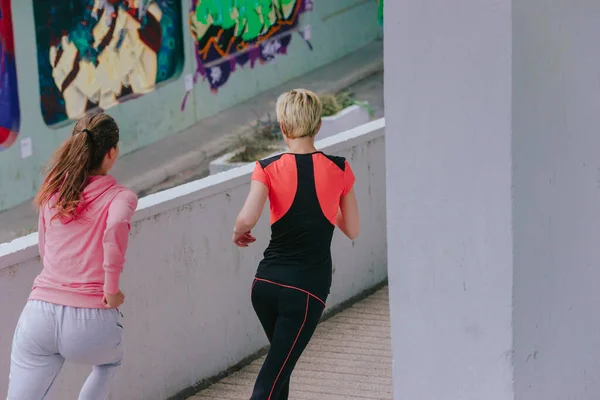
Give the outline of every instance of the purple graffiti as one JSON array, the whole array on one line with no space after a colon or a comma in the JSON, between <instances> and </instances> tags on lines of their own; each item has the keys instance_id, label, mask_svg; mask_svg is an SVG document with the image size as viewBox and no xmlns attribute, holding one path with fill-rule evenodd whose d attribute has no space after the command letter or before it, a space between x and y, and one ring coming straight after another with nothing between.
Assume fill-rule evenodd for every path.
<instances>
[{"instance_id":1,"label":"purple graffiti","mask_svg":"<svg viewBox=\"0 0 600 400\"><path fill-rule=\"evenodd\" d=\"M264 64L270 62L280 55L286 54L294 32L299 32L312 50L309 39L299 31L299 18L302 13L312 10L313 0L298 0L286 2L287 6L275 6L272 2L268 14L266 5L263 10L264 14L257 19L257 11L253 8L238 5L234 13L221 7L204 6L200 0L192 0L190 11L190 23L192 35L195 41L195 55L197 66L193 79L195 85L200 78L209 83L212 92L216 93L228 80L238 67L243 67L248 65L252 68L259 64ZM182 105L183 110L190 91L185 95ZM245 28L242 33L239 28L239 24L244 24ZM233 20L232 15L238 16L237 20ZM239 16L246 12L244 18Z\"/></svg>"}]
</instances>

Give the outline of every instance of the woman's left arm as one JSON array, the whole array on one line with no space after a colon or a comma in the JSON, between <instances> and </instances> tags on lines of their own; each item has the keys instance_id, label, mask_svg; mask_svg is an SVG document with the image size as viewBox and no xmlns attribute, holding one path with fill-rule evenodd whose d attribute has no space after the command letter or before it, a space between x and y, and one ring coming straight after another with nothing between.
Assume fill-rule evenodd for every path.
<instances>
[{"instance_id":1,"label":"woman's left arm","mask_svg":"<svg viewBox=\"0 0 600 400\"><path fill-rule=\"evenodd\" d=\"M253 179L251 182L249 194L243 207L237 217L232 238L233 242L239 247L248 247L248 245L256 240L251 234L251 231L259 220L265 205L268 195L268 187L261 181Z\"/></svg>"}]
</instances>

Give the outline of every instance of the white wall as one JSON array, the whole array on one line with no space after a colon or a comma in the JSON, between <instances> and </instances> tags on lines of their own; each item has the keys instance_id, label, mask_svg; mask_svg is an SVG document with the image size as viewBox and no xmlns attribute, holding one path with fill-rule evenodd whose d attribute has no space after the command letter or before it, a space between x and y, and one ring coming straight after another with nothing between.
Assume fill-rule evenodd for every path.
<instances>
[{"instance_id":1,"label":"white wall","mask_svg":"<svg viewBox=\"0 0 600 400\"><path fill-rule=\"evenodd\" d=\"M127 352L113 400L163 400L203 378L217 374L260 349L267 342L250 305L249 296L253 275L269 237L267 212L255 231L258 241L251 249L239 250L230 241L234 220L247 194L252 165L194 182L141 199L135 215L123 280L127 301L123 309ZM353 243L336 233L332 247L334 263L334 282L328 304L330 308L383 281L387 275L384 120L378 120L358 128L324 140L318 145L327 152L348 157L357 178L356 188L362 221L361 237ZM0 246L0 395L6 393L12 333L34 278L41 268L36 246L36 239L34 235ZM58 399L74 399L89 369L68 365L59 377L53 394Z\"/></svg>"},{"instance_id":2,"label":"white wall","mask_svg":"<svg viewBox=\"0 0 600 400\"><path fill-rule=\"evenodd\" d=\"M600 36L600 3L591 1L532 0L528 1L458 0L449 5L444 0L403 0L386 3L385 65L387 130L399 134L387 136L388 228L395 395L397 399L501 400L596 400L600 398L600 293L598 289L600 257L600 134L600 53L597 49Z\"/></svg>"},{"instance_id":3,"label":"white wall","mask_svg":"<svg viewBox=\"0 0 600 400\"><path fill-rule=\"evenodd\" d=\"M514 255L514 311L515 373L516 400L600 400L600 269L600 83L600 1L529 0L513 2L513 87Z\"/></svg>"},{"instance_id":4,"label":"white wall","mask_svg":"<svg viewBox=\"0 0 600 400\"><path fill-rule=\"evenodd\" d=\"M508 400L513 396L511 350L512 345L511 124L511 1L481 0L398 0L385 2L385 94L387 129L388 253L394 371L394 398L416 400Z\"/></svg>"}]
</instances>

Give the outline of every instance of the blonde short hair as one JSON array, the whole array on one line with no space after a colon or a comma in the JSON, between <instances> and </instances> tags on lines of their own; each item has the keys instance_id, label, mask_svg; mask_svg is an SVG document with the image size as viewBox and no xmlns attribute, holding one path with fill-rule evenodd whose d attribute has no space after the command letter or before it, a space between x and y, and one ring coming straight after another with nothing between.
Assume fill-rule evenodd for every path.
<instances>
[{"instance_id":1,"label":"blonde short hair","mask_svg":"<svg viewBox=\"0 0 600 400\"><path fill-rule=\"evenodd\" d=\"M284 93L278 98L276 107L277 121L282 125L286 137L294 139L304 137L314 137L319 131L323 106L321 101L315 93L309 90L303 89L295 89Z\"/></svg>"}]
</instances>

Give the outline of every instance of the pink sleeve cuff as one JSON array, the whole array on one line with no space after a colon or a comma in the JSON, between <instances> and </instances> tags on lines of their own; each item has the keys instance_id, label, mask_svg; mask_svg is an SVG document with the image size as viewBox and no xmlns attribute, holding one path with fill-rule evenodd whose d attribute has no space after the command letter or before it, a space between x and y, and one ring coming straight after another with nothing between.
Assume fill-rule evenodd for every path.
<instances>
[{"instance_id":1,"label":"pink sleeve cuff","mask_svg":"<svg viewBox=\"0 0 600 400\"><path fill-rule=\"evenodd\" d=\"M119 290L120 284L119 286L120 278L120 271L105 271L104 293L106 294L113 295L118 293L120 289Z\"/></svg>"}]
</instances>

